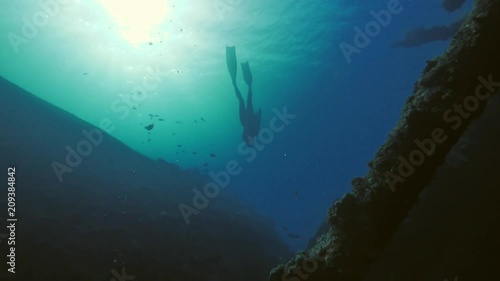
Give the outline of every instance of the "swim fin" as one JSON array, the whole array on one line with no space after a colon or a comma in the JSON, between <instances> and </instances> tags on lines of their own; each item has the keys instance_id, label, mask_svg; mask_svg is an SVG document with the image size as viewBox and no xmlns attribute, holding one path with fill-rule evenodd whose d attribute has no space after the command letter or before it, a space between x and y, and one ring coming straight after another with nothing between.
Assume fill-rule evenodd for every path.
<instances>
[{"instance_id":1,"label":"swim fin","mask_svg":"<svg viewBox=\"0 0 500 281\"><path fill-rule=\"evenodd\" d=\"M236 55L235 46L231 46L233 47L226 47L226 61L228 70L232 80L233 86L236 86L237 65L237 60Z\"/></svg>"},{"instance_id":2,"label":"swim fin","mask_svg":"<svg viewBox=\"0 0 500 281\"><path fill-rule=\"evenodd\" d=\"M241 63L241 66L244 79L247 85L251 86L252 82L252 74L249 65L249 63L247 62L243 63Z\"/></svg>"}]
</instances>

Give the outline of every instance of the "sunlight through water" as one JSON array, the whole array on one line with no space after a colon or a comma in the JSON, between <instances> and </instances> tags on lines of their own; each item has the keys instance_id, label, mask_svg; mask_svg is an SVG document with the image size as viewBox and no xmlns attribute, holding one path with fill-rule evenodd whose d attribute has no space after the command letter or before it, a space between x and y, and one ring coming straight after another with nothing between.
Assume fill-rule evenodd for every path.
<instances>
[{"instance_id":1,"label":"sunlight through water","mask_svg":"<svg viewBox=\"0 0 500 281\"><path fill-rule=\"evenodd\" d=\"M131 1L107 0L99 0L116 23L120 29L119 30L121 34L126 40L132 44L138 44L148 42L158 38L158 37L153 34L158 34L157 30L159 26L166 18L168 14L168 6L166 2L161 0L145 0L139 1L135 0Z\"/></svg>"}]
</instances>

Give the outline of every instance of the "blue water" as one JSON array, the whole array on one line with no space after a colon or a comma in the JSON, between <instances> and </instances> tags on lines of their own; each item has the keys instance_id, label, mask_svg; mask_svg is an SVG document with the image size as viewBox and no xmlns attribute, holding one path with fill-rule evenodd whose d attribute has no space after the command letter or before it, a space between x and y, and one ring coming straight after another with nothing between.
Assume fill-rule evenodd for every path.
<instances>
[{"instance_id":1,"label":"blue water","mask_svg":"<svg viewBox=\"0 0 500 281\"><path fill-rule=\"evenodd\" d=\"M109 16L116 5L103 5L97 1L71 1L28 43L19 45L16 53L6 35L0 46L0 75L49 102L96 126L104 118L110 118L116 127L110 134L131 148L153 159L160 158L184 168L199 168L202 173L217 172L223 169L228 161L235 160L241 164L242 173L231 178L231 183L223 192L234 192L241 200L275 222L276 229L292 250L304 249L326 217L326 212L334 200L349 191L351 179L367 173L367 164L399 119L402 107L427 61L441 54L448 46L449 40L433 42L414 48L391 48L391 43L402 39L405 32L420 26L448 25L466 15L472 6L472 0L451 14L440 8L440 1L401 1L402 12L392 16L390 23L348 62L339 45L343 42L353 44L354 27L363 27L374 18L369 11L387 9L387 1L346 1L328 0L306 1L221 1L232 8L219 16L211 1L169 1L167 14L136 19L140 22L153 21L148 27L155 31L135 37L122 32L128 28L118 17ZM249 61L254 75L254 108L263 108L262 129L273 119L273 109L286 110L296 117L248 162L238 150L241 140L241 129L238 119L238 105L231 86L225 63L225 46L236 46L240 62ZM146 66L159 67L166 72L165 80L138 109L129 109L125 117L110 107L114 100L129 95L132 88L141 81ZM1 34L19 33L23 23L21 17L33 15L39 8L35 0L21 3L9 3L1 13ZM159 114L167 120L163 123L158 121L149 136L144 128L151 120L148 114ZM244 96L247 89L239 71L238 84ZM152 1L150 7L165 5L162 1ZM289 237L290 233L300 235L299 239ZM187 152L177 149L181 143ZM209 163L207 171L203 171L205 162Z\"/></svg>"},{"instance_id":2,"label":"blue water","mask_svg":"<svg viewBox=\"0 0 500 281\"><path fill-rule=\"evenodd\" d=\"M420 26L446 25L462 17L471 9L472 1L468 1L461 9L450 14L440 8L438 3L401 1L404 11L393 17L390 24L358 55L353 55L351 64L345 61L342 53L336 44L323 55L322 63L312 70L297 74L301 89L289 89L302 93L301 103L289 109L299 117L266 149L261 158L249 165L244 174L236 179L238 193L248 202L275 219L284 238L293 249L302 249L326 216L326 209L331 206L333 199L341 197L350 190L350 184L353 177L365 175L368 169L367 165L396 123L406 99L413 91L413 86L426 64L425 62L439 55L447 48L449 41L437 41L419 47L406 49L390 48L390 43L401 39L405 31ZM373 19L368 12L386 7L387 1L371 1L369 5L362 0L356 10L351 14L339 36L341 41L352 42L355 26L363 26ZM287 236L288 231L283 231L283 226L292 232L302 234L303 239L297 241ZM319 40L329 42L328 35Z\"/></svg>"}]
</instances>

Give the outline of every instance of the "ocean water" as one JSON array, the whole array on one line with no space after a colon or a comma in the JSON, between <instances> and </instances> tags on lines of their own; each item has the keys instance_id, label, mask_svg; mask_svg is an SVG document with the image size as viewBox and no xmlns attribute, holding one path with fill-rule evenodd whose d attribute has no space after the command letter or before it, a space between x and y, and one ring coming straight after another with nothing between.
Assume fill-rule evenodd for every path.
<instances>
[{"instance_id":1,"label":"ocean water","mask_svg":"<svg viewBox=\"0 0 500 281\"><path fill-rule=\"evenodd\" d=\"M472 6L472 1L466 1L462 7L450 13L442 8L440 1L373 1L316 0L300 1L198 0L186 1L154 0L132 1L94 0L42 1L26 0L1 3L0 76L51 104L105 131L131 149L154 160L161 159L185 169L195 168L208 176L227 170L228 163L238 162L241 172L231 177L228 185L222 192L234 193L242 202L273 221L275 229L291 251L304 249L326 218L326 212L335 200L350 190L351 179L366 174L371 159L399 118L402 107L427 61L441 54L449 45L449 38L410 47L390 46L404 38L405 32L420 27L447 26L466 16ZM241 140L242 129L238 117L238 101L233 91L225 60L225 46L235 46L239 63L249 61L253 76L253 105L262 110L261 134L256 147L247 147ZM399 10L361 47L355 45L356 27L363 29L374 20L374 15L395 2ZM237 81L244 98L248 92L239 67ZM342 43L357 47L356 52L346 56ZM286 112L291 116L284 123L273 123ZM284 124L278 131L272 124Z\"/></svg>"}]
</instances>

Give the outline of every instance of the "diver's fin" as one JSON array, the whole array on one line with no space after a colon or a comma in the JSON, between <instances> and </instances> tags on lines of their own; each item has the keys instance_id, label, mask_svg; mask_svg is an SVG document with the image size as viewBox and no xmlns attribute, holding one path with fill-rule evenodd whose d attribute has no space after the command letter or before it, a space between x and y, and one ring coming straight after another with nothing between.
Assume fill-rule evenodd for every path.
<instances>
[{"instance_id":1,"label":"diver's fin","mask_svg":"<svg viewBox=\"0 0 500 281\"><path fill-rule=\"evenodd\" d=\"M241 63L241 66L244 79L247 85L251 86L252 82L252 74L249 65L249 63L247 62L243 63Z\"/></svg>"},{"instance_id":2,"label":"diver's fin","mask_svg":"<svg viewBox=\"0 0 500 281\"><path fill-rule=\"evenodd\" d=\"M233 86L236 86L237 65L237 60L236 55L235 46L231 46L233 47L226 47L226 61L228 70L230 74L232 80Z\"/></svg>"}]
</instances>

